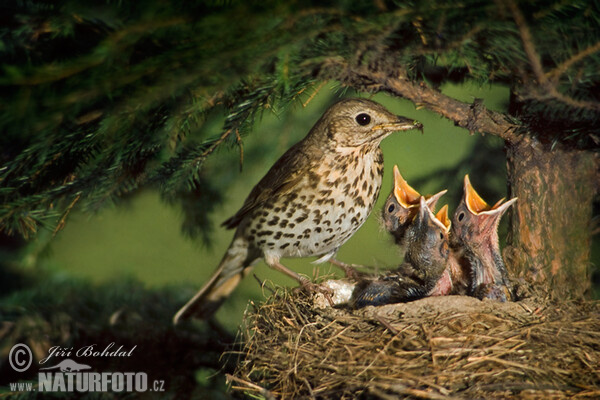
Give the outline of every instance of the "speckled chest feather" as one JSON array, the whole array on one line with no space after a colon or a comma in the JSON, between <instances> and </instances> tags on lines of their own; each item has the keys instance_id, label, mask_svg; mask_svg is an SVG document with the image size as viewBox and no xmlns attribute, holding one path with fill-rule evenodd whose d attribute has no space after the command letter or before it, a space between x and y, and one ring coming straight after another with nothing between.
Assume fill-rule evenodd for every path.
<instances>
[{"instance_id":1,"label":"speckled chest feather","mask_svg":"<svg viewBox=\"0 0 600 400\"><path fill-rule=\"evenodd\" d=\"M346 148L325 157L309 171L290 193L269 200L248 219L250 223L244 228L246 236L253 247L262 251L266 257L302 257L327 254L335 251L353 235L364 222L370 213L378 197L381 185L383 172L383 157L379 147L364 146L360 148Z\"/></svg>"}]
</instances>

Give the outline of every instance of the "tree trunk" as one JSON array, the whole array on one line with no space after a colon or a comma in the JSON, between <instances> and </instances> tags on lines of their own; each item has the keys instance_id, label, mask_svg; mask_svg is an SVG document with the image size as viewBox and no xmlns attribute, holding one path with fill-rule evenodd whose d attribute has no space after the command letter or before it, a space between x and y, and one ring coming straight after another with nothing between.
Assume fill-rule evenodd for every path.
<instances>
[{"instance_id":1,"label":"tree trunk","mask_svg":"<svg viewBox=\"0 0 600 400\"><path fill-rule=\"evenodd\" d=\"M504 256L512 276L526 280L547 289L550 294L563 297L581 297L590 287L589 273L590 269L591 227L592 207L596 189L594 155L589 152L559 149L552 150L529 135L523 135L519 141L507 145L508 176L511 197L518 197L517 205L511 212L508 241Z\"/></svg>"}]
</instances>

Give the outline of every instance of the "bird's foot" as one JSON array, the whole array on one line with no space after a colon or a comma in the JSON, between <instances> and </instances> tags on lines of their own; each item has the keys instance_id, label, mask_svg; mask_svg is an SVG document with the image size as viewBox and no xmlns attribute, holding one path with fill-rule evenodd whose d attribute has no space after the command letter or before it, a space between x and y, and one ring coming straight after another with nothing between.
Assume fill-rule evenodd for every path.
<instances>
[{"instance_id":1,"label":"bird's foot","mask_svg":"<svg viewBox=\"0 0 600 400\"><path fill-rule=\"evenodd\" d=\"M361 265L351 264L347 264L335 259L329 260L331 264L341 268L344 272L347 278L351 279L355 281L358 281L363 278L365 274L359 271L355 268L365 268Z\"/></svg>"},{"instance_id":2,"label":"bird's foot","mask_svg":"<svg viewBox=\"0 0 600 400\"><path fill-rule=\"evenodd\" d=\"M333 299L334 291L331 289L323 285L316 284L307 279L301 279L300 284L302 289L309 294L320 293L323 295L330 305L331 307L335 306Z\"/></svg>"}]
</instances>

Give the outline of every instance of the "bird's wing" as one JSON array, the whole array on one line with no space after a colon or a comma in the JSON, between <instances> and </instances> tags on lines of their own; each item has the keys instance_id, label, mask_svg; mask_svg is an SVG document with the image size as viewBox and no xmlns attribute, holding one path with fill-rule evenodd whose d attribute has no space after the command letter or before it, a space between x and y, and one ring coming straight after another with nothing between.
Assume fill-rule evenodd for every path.
<instances>
[{"instance_id":1,"label":"bird's wing","mask_svg":"<svg viewBox=\"0 0 600 400\"><path fill-rule=\"evenodd\" d=\"M282 155L279 159L253 189L238 212L230 218L225 221L221 224L229 229L237 227L245 216L262 205L268 200L288 194L302 179L308 171L312 169L312 164L316 164L315 160L321 157L315 157L314 151L308 152L305 148L302 142L299 142Z\"/></svg>"}]
</instances>

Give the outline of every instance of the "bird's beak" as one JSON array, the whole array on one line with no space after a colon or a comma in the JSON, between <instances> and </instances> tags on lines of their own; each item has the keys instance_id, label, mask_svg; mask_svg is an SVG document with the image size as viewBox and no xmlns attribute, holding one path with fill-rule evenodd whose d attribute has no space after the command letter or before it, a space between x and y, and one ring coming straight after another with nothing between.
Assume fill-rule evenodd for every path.
<instances>
[{"instance_id":1,"label":"bird's beak","mask_svg":"<svg viewBox=\"0 0 600 400\"><path fill-rule=\"evenodd\" d=\"M512 204L516 202L517 198L513 198L505 202L503 197L491 207L480 197L471 185L468 175L465 175L464 186L464 190L465 202L469 211L475 215L485 214L488 215L503 215Z\"/></svg>"},{"instance_id":2,"label":"bird's beak","mask_svg":"<svg viewBox=\"0 0 600 400\"><path fill-rule=\"evenodd\" d=\"M491 209L489 205L481 198L471 185L468 174L464 177L464 193L465 203L468 209L472 214L476 215L482 212L487 211Z\"/></svg>"},{"instance_id":3,"label":"bird's beak","mask_svg":"<svg viewBox=\"0 0 600 400\"><path fill-rule=\"evenodd\" d=\"M403 131L415 129L423 130L423 125L419 122L415 120L400 116L396 116L396 120L390 123L377 125L372 128L374 130L383 130L389 132L399 131Z\"/></svg>"},{"instance_id":4,"label":"bird's beak","mask_svg":"<svg viewBox=\"0 0 600 400\"><path fill-rule=\"evenodd\" d=\"M393 171L394 173L394 195L399 204L408 209L409 208L417 206L419 202L420 194L407 183L400 173L397 165L394 165Z\"/></svg>"},{"instance_id":5,"label":"bird's beak","mask_svg":"<svg viewBox=\"0 0 600 400\"><path fill-rule=\"evenodd\" d=\"M449 229L449 225L447 225L436 216L427 205L425 197L421 196L419 200L420 200L419 217L421 221L425 221L428 219L445 232L448 233ZM437 213L446 220L448 220L447 211L447 206L445 206ZM444 212L447 214L443 217Z\"/></svg>"},{"instance_id":6,"label":"bird's beak","mask_svg":"<svg viewBox=\"0 0 600 400\"><path fill-rule=\"evenodd\" d=\"M505 213L508 208L517 201L516 197L509 200L504 203L502 203L504 199L503 199L495 204L490 210L483 212L485 214L490 214L492 215L497 214L501 216Z\"/></svg>"},{"instance_id":7,"label":"bird's beak","mask_svg":"<svg viewBox=\"0 0 600 400\"><path fill-rule=\"evenodd\" d=\"M451 221L448 215L448 205L444 205L438 212L435 216L438 221L442 223L446 232L449 232L451 225Z\"/></svg>"},{"instance_id":8,"label":"bird's beak","mask_svg":"<svg viewBox=\"0 0 600 400\"><path fill-rule=\"evenodd\" d=\"M448 190L443 190L433 195L426 197L426 202L428 206L431 210L435 210L435 207L438 201L447 191Z\"/></svg>"}]
</instances>

